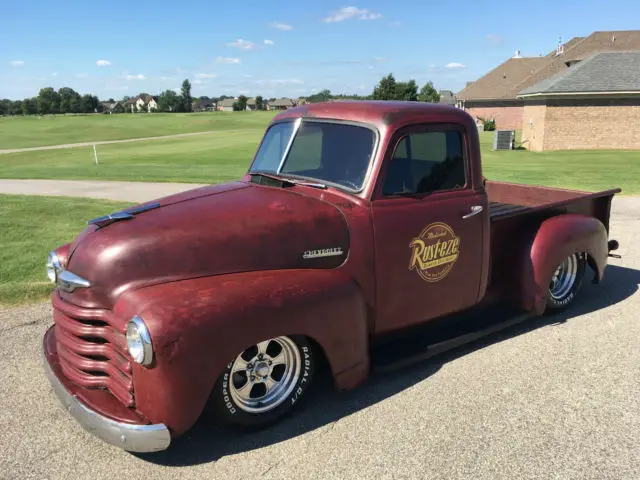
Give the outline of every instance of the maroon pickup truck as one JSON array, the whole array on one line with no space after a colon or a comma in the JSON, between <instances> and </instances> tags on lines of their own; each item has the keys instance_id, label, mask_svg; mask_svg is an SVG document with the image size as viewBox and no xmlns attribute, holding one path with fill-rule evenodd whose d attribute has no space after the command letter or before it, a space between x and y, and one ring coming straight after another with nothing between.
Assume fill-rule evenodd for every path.
<instances>
[{"instance_id":1,"label":"maroon pickup truck","mask_svg":"<svg viewBox=\"0 0 640 480\"><path fill-rule=\"evenodd\" d=\"M262 427L283 417L306 395L321 361L328 366L337 389L353 389L369 376L376 346L393 337L394 351L416 356L414 328L423 329L422 351L434 352L512 323L513 317L498 318L480 331L474 321L443 340L442 332L465 312L502 305L519 315L531 316L562 309L574 301L588 266L598 283L618 242L608 239L611 199L620 189L592 193L488 181L482 176L479 136L471 116L456 108L413 102L345 101L300 106L280 113L270 123L245 176L238 181L198 188L94 219L75 240L50 252L46 270L55 287L52 296L54 323L43 338L45 372L62 403L85 428L107 442L131 451L159 451L188 430L205 411L213 413L215 421L242 427ZM440 326L432 338L424 326Z\"/></svg>"}]
</instances>

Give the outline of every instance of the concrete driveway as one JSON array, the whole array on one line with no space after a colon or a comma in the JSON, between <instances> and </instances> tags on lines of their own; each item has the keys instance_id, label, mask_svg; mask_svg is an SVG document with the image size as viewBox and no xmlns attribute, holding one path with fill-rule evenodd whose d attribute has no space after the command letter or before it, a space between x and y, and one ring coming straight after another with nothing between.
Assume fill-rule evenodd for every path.
<instances>
[{"instance_id":1,"label":"concrete driveway","mask_svg":"<svg viewBox=\"0 0 640 480\"><path fill-rule=\"evenodd\" d=\"M612 259L603 285L584 284L579 303L567 314L532 321L444 356L398 371L375 375L364 385L350 393L339 394L322 384L296 414L274 428L253 435L232 433L200 422L189 435L175 443L170 450L154 455L133 455L101 442L77 425L55 399L41 370L40 341L51 321L49 304L0 311L0 479L52 478L69 479L165 478L250 479L260 478L343 479L431 478L438 479L640 479L640 293L640 255L636 246L640 233L640 198L618 198L613 205L612 237L620 240L622 260Z\"/></svg>"}]
</instances>

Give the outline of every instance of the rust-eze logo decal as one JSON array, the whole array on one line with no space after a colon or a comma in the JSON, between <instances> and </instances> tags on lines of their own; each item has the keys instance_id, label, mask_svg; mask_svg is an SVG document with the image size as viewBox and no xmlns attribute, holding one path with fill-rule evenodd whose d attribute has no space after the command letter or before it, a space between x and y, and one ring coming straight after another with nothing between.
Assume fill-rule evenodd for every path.
<instances>
[{"instance_id":1,"label":"rust-eze logo decal","mask_svg":"<svg viewBox=\"0 0 640 480\"><path fill-rule=\"evenodd\" d=\"M413 239L409 244L412 252L409 267L410 272L415 270L422 279L429 282L436 282L446 277L453 267L459 256L460 239L454 232L450 226L444 223L439 222L435 222L423 229L419 236Z\"/></svg>"}]
</instances>

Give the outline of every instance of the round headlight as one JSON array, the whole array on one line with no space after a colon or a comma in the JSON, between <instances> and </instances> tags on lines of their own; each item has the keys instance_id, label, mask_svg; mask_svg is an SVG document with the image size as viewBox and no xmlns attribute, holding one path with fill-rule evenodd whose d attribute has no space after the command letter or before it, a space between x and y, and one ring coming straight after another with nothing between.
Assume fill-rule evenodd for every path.
<instances>
[{"instance_id":1,"label":"round headlight","mask_svg":"<svg viewBox=\"0 0 640 480\"><path fill-rule=\"evenodd\" d=\"M54 251L50 251L48 255L46 265L47 276L52 283L56 283L58 273L59 273L62 267L57 255Z\"/></svg>"},{"instance_id":2,"label":"round headlight","mask_svg":"<svg viewBox=\"0 0 640 480\"><path fill-rule=\"evenodd\" d=\"M126 331L126 339L129 352L134 361L140 364L145 365L150 364L153 358L153 350L149 332L143 320L139 317L135 316L128 323Z\"/></svg>"}]
</instances>

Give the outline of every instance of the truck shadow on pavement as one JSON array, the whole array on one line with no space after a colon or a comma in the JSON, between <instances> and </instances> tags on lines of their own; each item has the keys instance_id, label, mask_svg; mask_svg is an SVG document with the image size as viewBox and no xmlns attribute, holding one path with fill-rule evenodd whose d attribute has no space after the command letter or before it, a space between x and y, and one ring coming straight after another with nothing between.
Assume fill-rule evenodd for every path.
<instances>
[{"instance_id":1,"label":"truck shadow on pavement","mask_svg":"<svg viewBox=\"0 0 640 480\"><path fill-rule=\"evenodd\" d=\"M174 441L168 450L152 454L132 454L146 461L165 466L183 466L200 464L215 461L225 456L241 453L279 443L326 426L388 398L426 379L436 372L445 364L477 350L541 328L562 324L575 317L600 310L623 301L638 291L640 280L640 271L615 265L609 265L602 285L591 285L591 271L586 276L579 296L581 300L564 313L545 316L529 320L432 358L395 371L373 374L363 385L349 392L339 392L334 389L328 373L318 376L315 386L294 413L268 429L250 433L240 433L210 424L202 417L188 433Z\"/></svg>"}]
</instances>

